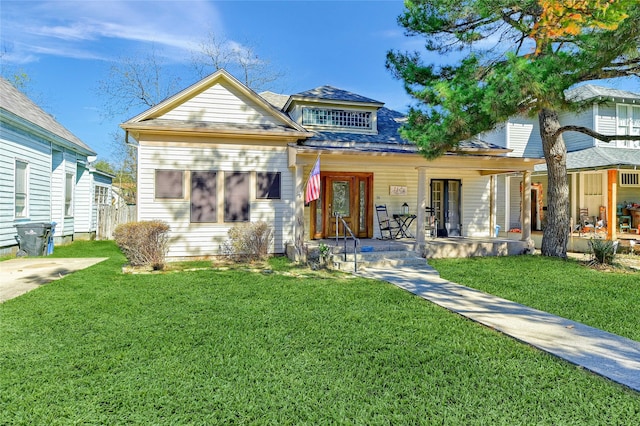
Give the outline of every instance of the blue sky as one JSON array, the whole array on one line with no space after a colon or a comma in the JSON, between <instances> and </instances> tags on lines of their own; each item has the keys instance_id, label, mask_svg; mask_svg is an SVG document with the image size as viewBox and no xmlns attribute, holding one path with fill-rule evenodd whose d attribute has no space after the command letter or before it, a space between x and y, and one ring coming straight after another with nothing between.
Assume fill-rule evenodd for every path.
<instances>
[{"instance_id":1,"label":"blue sky","mask_svg":"<svg viewBox=\"0 0 640 426\"><path fill-rule=\"evenodd\" d=\"M3 64L13 70L24 70L31 78L28 94L61 123L98 153L100 158L109 159L112 150L110 133L118 129L116 125L135 114L106 121L101 113L105 102L96 93L98 81L106 78L112 61L154 47L170 64L189 67L192 52L210 31L232 42L251 44L257 53L285 73L286 77L270 90L290 94L327 84L384 102L390 108L405 112L410 101L399 82L384 67L386 51L393 48L414 50L418 41L405 37L395 18L403 11L403 1L206 1L202 0L172 1L139 0L135 1L94 1L90 0L62 1L3 0L0 6ZM182 89L193 82L193 75L182 80Z\"/></svg>"},{"instance_id":2,"label":"blue sky","mask_svg":"<svg viewBox=\"0 0 640 426\"><path fill-rule=\"evenodd\" d=\"M98 82L105 79L113 61L154 48L174 70L190 70L191 53L210 32L230 42L251 45L261 58L268 60L286 76L270 90L290 94L327 84L384 102L387 107L405 112L411 101L398 81L384 67L386 52L391 49L420 50L422 39L406 37L396 20L403 10L402 0L322 1L231 1L181 0L166 1L144 0L130 1L108 0L45 1L23 0L2 0L0 4L0 36L4 71L22 70L31 77L28 94L63 125L95 150L101 159L110 159L112 148L112 133L118 130L118 124L140 111L110 120L104 119L104 100L97 95ZM180 89L194 82L195 76L184 74ZM640 87L636 82L633 86L612 84L608 85L638 92Z\"/></svg>"}]
</instances>

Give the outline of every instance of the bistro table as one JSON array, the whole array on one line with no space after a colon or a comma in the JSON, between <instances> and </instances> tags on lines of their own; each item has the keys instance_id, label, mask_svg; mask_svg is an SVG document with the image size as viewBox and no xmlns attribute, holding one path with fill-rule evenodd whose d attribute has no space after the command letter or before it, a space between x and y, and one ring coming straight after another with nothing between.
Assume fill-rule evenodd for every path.
<instances>
[{"instance_id":1,"label":"bistro table","mask_svg":"<svg viewBox=\"0 0 640 426\"><path fill-rule=\"evenodd\" d=\"M415 214L393 214L393 219L397 222L399 226L399 230L396 236L396 238L400 235L405 238L414 238L412 234L410 233L409 228L414 220L415 220L416 216Z\"/></svg>"}]
</instances>

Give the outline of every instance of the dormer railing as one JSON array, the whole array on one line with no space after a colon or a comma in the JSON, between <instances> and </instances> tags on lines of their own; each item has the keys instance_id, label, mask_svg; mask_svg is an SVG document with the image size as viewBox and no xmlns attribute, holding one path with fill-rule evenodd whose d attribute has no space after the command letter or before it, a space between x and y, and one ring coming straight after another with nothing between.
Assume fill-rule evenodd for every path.
<instances>
[{"instance_id":1,"label":"dormer railing","mask_svg":"<svg viewBox=\"0 0 640 426\"><path fill-rule=\"evenodd\" d=\"M336 246L338 246L340 237L339 232L339 223L341 222L343 226L344 234L342 237L344 241L344 260L346 263L347 257L347 239L349 238L353 239L354 243L353 248L354 268L354 272L357 272L357 249L360 243L358 238L356 238L349 226L340 213L336 212L334 214L336 222L335 226L336 232Z\"/></svg>"}]
</instances>

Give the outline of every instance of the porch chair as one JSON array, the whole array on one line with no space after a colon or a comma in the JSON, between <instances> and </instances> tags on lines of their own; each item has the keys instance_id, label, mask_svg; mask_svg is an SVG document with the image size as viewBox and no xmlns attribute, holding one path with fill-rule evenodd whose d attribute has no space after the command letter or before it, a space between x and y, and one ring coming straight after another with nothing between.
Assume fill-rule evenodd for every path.
<instances>
[{"instance_id":1,"label":"porch chair","mask_svg":"<svg viewBox=\"0 0 640 426\"><path fill-rule=\"evenodd\" d=\"M630 233L631 227L631 223L632 223L630 215L622 215L618 217L619 225L619 232L622 233L626 230L627 233Z\"/></svg>"},{"instance_id":2,"label":"porch chair","mask_svg":"<svg viewBox=\"0 0 640 426\"><path fill-rule=\"evenodd\" d=\"M425 210L426 214L425 221L425 235L433 238L437 238L438 226L438 220L432 207L426 207Z\"/></svg>"},{"instance_id":3,"label":"porch chair","mask_svg":"<svg viewBox=\"0 0 640 426\"><path fill-rule=\"evenodd\" d=\"M595 223L595 231L596 233L601 232L607 233L607 226L606 207L604 206L600 206L599 213L599 215Z\"/></svg>"},{"instance_id":4,"label":"porch chair","mask_svg":"<svg viewBox=\"0 0 640 426\"><path fill-rule=\"evenodd\" d=\"M398 223L391 217L388 214L386 205L375 205L379 226L381 239L395 239L400 231L400 227Z\"/></svg>"},{"instance_id":5,"label":"porch chair","mask_svg":"<svg viewBox=\"0 0 640 426\"><path fill-rule=\"evenodd\" d=\"M579 208L579 223L578 230L580 237L584 233L591 232L595 232L595 228L596 226L594 220L589 216L587 208Z\"/></svg>"}]
</instances>

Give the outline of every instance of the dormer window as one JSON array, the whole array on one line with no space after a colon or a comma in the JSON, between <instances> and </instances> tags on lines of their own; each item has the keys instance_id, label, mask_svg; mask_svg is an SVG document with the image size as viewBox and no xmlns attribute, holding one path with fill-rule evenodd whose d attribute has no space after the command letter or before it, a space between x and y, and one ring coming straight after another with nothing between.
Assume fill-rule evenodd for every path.
<instances>
[{"instance_id":1,"label":"dormer window","mask_svg":"<svg viewBox=\"0 0 640 426\"><path fill-rule=\"evenodd\" d=\"M366 130L373 130L372 112L368 111L361 111L321 108L303 108L302 122L303 126L318 126L340 128Z\"/></svg>"}]
</instances>

